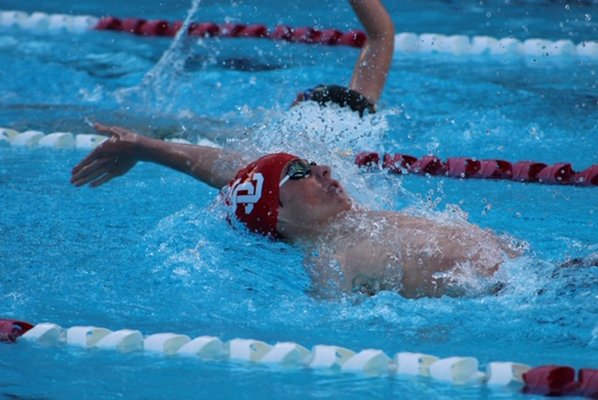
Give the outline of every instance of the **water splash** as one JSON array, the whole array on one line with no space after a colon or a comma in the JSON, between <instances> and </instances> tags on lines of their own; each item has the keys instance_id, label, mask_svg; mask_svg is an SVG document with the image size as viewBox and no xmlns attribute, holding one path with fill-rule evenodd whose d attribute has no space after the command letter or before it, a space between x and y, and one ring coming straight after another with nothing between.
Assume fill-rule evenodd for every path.
<instances>
[{"instance_id":1,"label":"water splash","mask_svg":"<svg viewBox=\"0 0 598 400\"><path fill-rule=\"evenodd\" d=\"M232 146L243 151L258 154L277 152L289 152L317 163L330 166L334 178L339 180L357 202L371 209L394 209L398 198L407 198L413 201L413 196L402 188L398 180L381 171L377 173L361 173L354 163L354 155L361 150L383 150L383 142L389 129L387 116L394 111L388 111L360 118L357 113L349 112L334 105L322 107L313 102L305 102L246 132L246 137L229 142Z\"/></svg>"},{"instance_id":2,"label":"water splash","mask_svg":"<svg viewBox=\"0 0 598 400\"><path fill-rule=\"evenodd\" d=\"M149 106L154 110L172 111L173 103L172 99L176 97L175 93L180 89L184 74L185 63L190 54L189 47L191 43L186 34L187 30L198 10L201 0L192 0L191 6L183 23L169 47L163 54L159 61L148 71L139 85L117 91L115 95L118 102L130 108L139 107L145 109Z\"/></svg>"}]
</instances>

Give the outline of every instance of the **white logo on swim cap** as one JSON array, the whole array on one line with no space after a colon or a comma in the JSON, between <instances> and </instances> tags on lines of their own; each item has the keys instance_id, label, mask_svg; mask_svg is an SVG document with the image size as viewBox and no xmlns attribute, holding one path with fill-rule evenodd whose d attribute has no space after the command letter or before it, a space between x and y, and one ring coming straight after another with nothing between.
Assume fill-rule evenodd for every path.
<instances>
[{"instance_id":1,"label":"white logo on swim cap","mask_svg":"<svg viewBox=\"0 0 598 400\"><path fill-rule=\"evenodd\" d=\"M237 179L231 187L230 192L231 203L233 208L236 209L238 204L245 204L245 214L250 214L253 210L255 202L256 204L261 198L264 179L262 173L254 173L252 177L252 181L245 182L240 184L241 179ZM246 191L246 194L239 194L240 191ZM253 183L253 182L255 182L255 187Z\"/></svg>"}]
</instances>

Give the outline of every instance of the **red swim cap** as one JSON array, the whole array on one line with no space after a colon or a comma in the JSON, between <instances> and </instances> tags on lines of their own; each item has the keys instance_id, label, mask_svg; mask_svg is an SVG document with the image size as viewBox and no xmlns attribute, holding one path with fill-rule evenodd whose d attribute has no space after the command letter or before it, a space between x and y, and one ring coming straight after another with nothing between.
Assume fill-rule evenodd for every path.
<instances>
[{"instance_id":1,"label":"red swim cap","mask_svg":"<svg viewBox=\"0 0 598 400\"><path fill-rule=\"evenodd\" d=\"M294 155L286 153L274 153L259 158L240 170L228 185L228 190L225 202L235 210L236 217L252 231L266 235L279 236L276 227L278 218L279 196L279 186L283 169L290 161L300 158Z\"/></svg>"}]
</instances>

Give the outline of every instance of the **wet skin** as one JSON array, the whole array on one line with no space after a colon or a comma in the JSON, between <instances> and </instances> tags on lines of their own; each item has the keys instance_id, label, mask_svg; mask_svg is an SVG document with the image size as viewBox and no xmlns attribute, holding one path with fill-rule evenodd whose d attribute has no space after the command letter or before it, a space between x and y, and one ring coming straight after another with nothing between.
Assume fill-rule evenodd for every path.
<instances>
[{"instance_id":1,"label":"wet skin","mask_svg":"<svg viewBox=\"0 0 598 400\"><path fill-rule=\"evenodd\" d=\"M459 280L483 279L494 274L505 258L518 255L494 234L462 220L442 220L396 212L385 212L362 210L354 206L339 182L333 179L330 166L313 166L309 176L302 179L288 181L280 188L279 231L289 239L306 247L308 256L306 260L316 286L333 286L342 291L361 291L371 294L381 290L394 290L409 298L426 296L435 297L447 294L464 294Z\"/></svg>"}]
</instances>

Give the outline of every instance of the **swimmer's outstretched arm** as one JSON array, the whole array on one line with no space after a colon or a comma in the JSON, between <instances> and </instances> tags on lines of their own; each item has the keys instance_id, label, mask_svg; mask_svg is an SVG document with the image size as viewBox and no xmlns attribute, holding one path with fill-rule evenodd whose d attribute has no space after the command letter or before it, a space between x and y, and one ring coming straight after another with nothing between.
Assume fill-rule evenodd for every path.
<instances>
[{"instance_id":1,"label":"swimmer's outstretched arm","mask_svg":"<svg viewBox=\"0 0 598 400\"><path fill-rule=\"evenodd\" d=\"M89 183L91 187L97 187L116 177L123 175L136 165L137 161L147 161L166 166L187 174L215 188L220 189L226 185L234 176L237 170L246 164L245 160L238 154L216 148L201 146L172 143L139 135L120 127L110 127L97 123L93 127L101 134L109 135L109 139L103 142L78 164L72 169L71 182L78 187Z\"/></svg>"},{"instance_id":2,"label":"swimmer's outstretched arm","mask_svg":"<svg viewBox=\"0 0 598 400\"><path fill-rule=\"evenodd\" d=\"M380 0L348 0L366 30L367 39L354 68L350 88L359 92L374 103L378 101L387 78L393 55L394 47L394 27L390 17Z\"/></svg>"}]
</instances>

